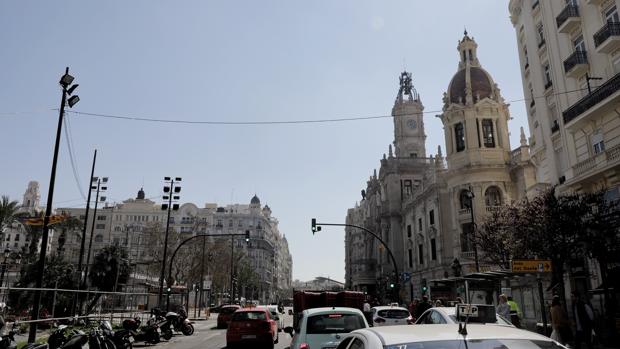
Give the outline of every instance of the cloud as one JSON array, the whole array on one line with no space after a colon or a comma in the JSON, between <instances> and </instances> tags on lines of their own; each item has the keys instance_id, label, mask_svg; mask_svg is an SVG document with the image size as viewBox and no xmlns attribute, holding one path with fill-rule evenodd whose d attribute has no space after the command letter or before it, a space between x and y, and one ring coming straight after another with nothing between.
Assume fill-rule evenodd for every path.
<instances>
[{"instance_id":1,"label":"cloud","mask_svg":"<svg viewBox=\"0 0 620 349\"><path fill-rule=\"evenodd\" d=\"M385 25L385 21L383 17L378 16L374 16L371 20L371 26L373 30L377 31L381 30L384 26Z\"/></svg>"}]
</instances>

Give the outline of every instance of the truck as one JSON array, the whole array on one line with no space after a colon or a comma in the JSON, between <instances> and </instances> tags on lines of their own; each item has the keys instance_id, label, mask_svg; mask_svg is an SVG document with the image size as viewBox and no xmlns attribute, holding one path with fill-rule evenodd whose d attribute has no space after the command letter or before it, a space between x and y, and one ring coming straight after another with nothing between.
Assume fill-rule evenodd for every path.
<instances>
[{"instance_id":1,"label":"truck","mask_svg":"<svg viewBox=\"0 0 620 349\"><path fill-rule=\"evenodd\" d=\"M314 291L302 290L293 291L293 327L298 328L298 322L302 312L307 309L323 307L345 307L356 308L363 312L363 305L366 298L364 292L350 291L340 291L338 292L319 290Z\"/></svg>"}]
</instances>

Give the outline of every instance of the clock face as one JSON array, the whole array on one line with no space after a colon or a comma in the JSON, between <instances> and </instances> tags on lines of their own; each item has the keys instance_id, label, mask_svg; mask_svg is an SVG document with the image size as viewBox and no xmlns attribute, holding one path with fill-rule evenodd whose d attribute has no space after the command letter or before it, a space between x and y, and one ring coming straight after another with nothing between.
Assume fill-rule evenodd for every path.
<instances>
[{"instance_id":1,"label":"clock face","mask_svg":"<svg viewBox=\"0 0 620 349\"><path fill-rule=\"evenodd\" d=\"M414 129L417 128L417 124L416 120L411 119L407 121L407 125L410 129Z\"/></svg>"}]
</instances>

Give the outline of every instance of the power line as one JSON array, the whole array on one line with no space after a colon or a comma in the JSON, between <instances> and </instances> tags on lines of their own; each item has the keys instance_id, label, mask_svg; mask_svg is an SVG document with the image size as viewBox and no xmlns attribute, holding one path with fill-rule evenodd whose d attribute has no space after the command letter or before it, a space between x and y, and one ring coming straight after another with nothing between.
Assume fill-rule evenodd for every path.
<instances>
[{"instance_id":1,"label":"power line","mask_svg":"<svg viewBox=\"0 0 620 349\"><path fill-rule=\"evenodd\" d=\"M83 199L86 200L86 197L83 191L81 183L78 172L76 168L76 163L73 150L74 148L72 142L72 137L70 125L70 118L66 118L64 125L65 131L65 136L67 144L70 161L75 182L80 193Z\"/></svg>"}]
</instances>

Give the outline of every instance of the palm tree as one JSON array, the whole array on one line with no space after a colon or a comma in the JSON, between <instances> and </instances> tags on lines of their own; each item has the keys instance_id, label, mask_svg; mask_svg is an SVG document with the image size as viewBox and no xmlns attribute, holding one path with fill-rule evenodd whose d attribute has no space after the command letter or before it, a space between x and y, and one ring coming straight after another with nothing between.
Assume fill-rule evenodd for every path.
<instances>
[{"instance_id":1,"label":"palm tree","mask_svg":"<svg viewBox=\"0 0 620 349\"><path fill-rule=\"evenodd\" d=\"M15 214L19 208L18 201L10 201L9 196L2 195L0 202L0 232L1 232L14 221Z\"/></svg>"}]
</instances>

